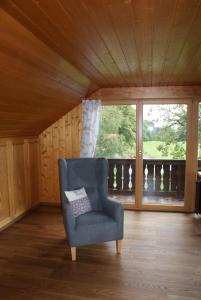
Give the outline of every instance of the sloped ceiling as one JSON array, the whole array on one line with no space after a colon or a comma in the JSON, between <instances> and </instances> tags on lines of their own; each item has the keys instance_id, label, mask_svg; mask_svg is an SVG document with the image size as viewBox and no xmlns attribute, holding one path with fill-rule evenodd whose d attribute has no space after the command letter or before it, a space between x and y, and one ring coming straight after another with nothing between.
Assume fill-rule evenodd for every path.
<instances>
[{"instance_id":1,"label":"sloped ceiling","mask_svg":"<svg viewBox=\"0 0 201 300\"><path fill-rule=\"evenodd\" d=\"M59 55L48 47L3 10L0 8L0 137L23 136L37 135L55 121L80 102L81 97L97 88L88 78Z\"/></svg>"},{"instance_id":2,"label":"sloped ceiling","mask_svg":"<svg viewBox=\"0 0 201 300\"><path fill-rule=\"evenodd\" d=\"M0 27L0 136L12 135L37 134L77 104L85 96L101 88L108 87L187 85L201 85L201 1L195 0L90 0L0 0Z\"/></svg>"}]
</instances>

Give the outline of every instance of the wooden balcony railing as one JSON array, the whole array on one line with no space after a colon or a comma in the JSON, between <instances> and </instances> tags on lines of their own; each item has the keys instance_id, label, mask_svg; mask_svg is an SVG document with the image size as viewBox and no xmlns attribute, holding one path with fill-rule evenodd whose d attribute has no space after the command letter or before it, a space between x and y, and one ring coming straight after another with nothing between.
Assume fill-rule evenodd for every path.
<instances>
[{"instance_id":1,"label":"wooden balcony railing","mask_svg":"<svg viewBox=\"0 0 201 300\"><path fill-rule=\"evenodd\" d=\"M155 159L143 159L143 195L153 195L167 197L175 197L178 199L183 199L184 195L185 173L185 168L186 160L177 160ZM110 191L118 193L126 194L135 193L135 183L136 161L135 159L108 159L109 165L109 173L108 186Z\"/></svg>"}]
</instances>

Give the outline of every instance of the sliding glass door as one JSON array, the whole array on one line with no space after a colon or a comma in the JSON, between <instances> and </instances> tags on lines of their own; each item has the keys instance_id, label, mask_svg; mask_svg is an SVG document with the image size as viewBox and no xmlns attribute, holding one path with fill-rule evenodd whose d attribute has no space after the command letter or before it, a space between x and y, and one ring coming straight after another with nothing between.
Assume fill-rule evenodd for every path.
<instances>
[{"instance_id":1,"label":"sliding glass door","mask_svg":"<svg viewBox=\"0 0 201 300\"><path fill-rule=\"evenodd\" d=\"M109 167L108 187L110 196L124 204L126 208L134 208L138 209L183 211L188 208L185 203L191 192L190 186L194 185L193 179L185 175L191 173L190 168L191 152L191 134L189 129L191 124L192 101L188 100L184 101L169 101L139 100L130 105L107 105L102 107L100 130L96 148L96 157L105 157L108 159Z\"/></svg>"},{"instance_id":2,"label":"sliding glass door","mask_svg":"<svg viewBox=\"0 0 201 300\"><path fill-rule=\"evenodd\" d=\"M147 205L155 205L184 206L185 177L186 159L187 120L187 104L143 104L143 183L142 204Z\"/></svg>"},{"instance_id":3,"label":"sliding glass door","mask_svg":"<svg viewBox=\"0 0 201 300\"><path fill-rule=\"evenodd\" d=\"M109 196L124 204L135 205L135 187L136 165L136 105L108 105L102 107L100 127L95 156L98 157L104 157L108 159L109 169L108 188Z\"/></svg>"}]
</instances>

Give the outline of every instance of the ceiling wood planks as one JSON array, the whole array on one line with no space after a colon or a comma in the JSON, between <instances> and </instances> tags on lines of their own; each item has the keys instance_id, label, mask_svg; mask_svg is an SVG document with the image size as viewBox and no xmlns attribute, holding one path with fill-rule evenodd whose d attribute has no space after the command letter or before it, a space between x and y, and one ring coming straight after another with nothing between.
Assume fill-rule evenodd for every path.
<instances>
[{"instance_id":1,"label":"ceiling wood planks","mask_svg":"<svg viewBox=\"0 0 201 300\"><path fill-rule=\"evenodd\" d=\"M200 66L201 50L199 46L201 42L200 28L201 24L201 0L195 0L190 1L186 0L101 0L96 1L90 0L56 0L52 1L44 0L2 0L1 4L4 9L12 15L46 44L74 66L95 84L99 87L132 86L184 85L201 84L201 73ZM194 68L194 74L188 73L190 68Z\"/></svg>"},{"instance_id":2,"label":"ceiling wood planks","mask_svg":"<svg viewBox=\"0 0 201 300\"><path fill-rule=\"evenodd\" d=\"M89 95L99 89L105 88L174 86L201 85L201 0L75 0L0 0L0 61L1 65L0 74L0 136L28 133L35 134L41 131L80 102L81 98ZM23 113L27 113L27 117L21 122Z\"/></svg>"}]
</instances>

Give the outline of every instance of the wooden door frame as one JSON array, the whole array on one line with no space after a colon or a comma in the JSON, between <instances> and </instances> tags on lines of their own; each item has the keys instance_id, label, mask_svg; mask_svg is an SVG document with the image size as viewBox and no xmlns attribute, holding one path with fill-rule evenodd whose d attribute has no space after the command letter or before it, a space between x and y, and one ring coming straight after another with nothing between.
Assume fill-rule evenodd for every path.
<instances>
[{"instance_id":1,"label":"wooden door frame","mask_svg":"<svg viewBox=\"0 0 201 300\"><path fill-rule=\"evenodd\" d=\"M195 196L196 188L195 183L197 175L198 162L197 158L198 144L198 110L199 100L195 98L188 98L184 99L178 98L165 99L161 98L162 99L137 99L139 100L131 99L128 101L123 100L115 103L115 101L109 102L104 102L104 105L123 105L127 104L132 105L136 105L136 159L135 182L135 202L123 205L127 209L157 211L184 212L193 212L195 207ZM187 116L187 120L186 155L185 183L184 206L170 205L142 204L142 198L143 190L142 192L143 180L143 157L142 153L143 139L143 104L161 104L159 105L168 104L188 104Z\"/></svg>"},{"instance_id":2,"label":"wooden door frame","mask_svg":"<svg viewBox=\"0 0 201 300\"><path fill-rule=\"evenodd\" d=\"M198 106L199 102L195 99L148 99L145 100L138 100L136 109L137 109L137 133L136 166L136 172L135 183L136 187L135 200L135 205L130 204L126 204L125 208L129 209L148 210L155 211L188 212L194 212L195 196L195 183L197 175L197 160L198 138ZM186 158L185 181L184 206L173 205L142 204L142 200L143 172L143 157L142 153L143 143L143 104L161 104L184 104L188 105L187 112L187 122L186 126L187 134L186 141L187 145L186 150Z\"/></svg>"}]
</instances>

